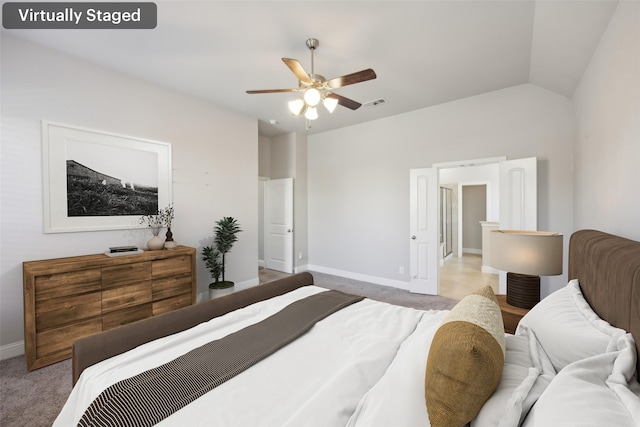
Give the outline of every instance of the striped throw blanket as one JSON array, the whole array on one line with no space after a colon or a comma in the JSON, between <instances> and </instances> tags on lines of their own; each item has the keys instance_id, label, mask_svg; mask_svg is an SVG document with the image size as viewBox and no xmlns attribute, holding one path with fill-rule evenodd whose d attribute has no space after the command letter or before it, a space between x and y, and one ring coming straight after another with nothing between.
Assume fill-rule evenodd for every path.
<instances>
[{"instance_id":1,"label":"striped throw blanket","mask_svg":"<svg viewBox=\"0 0 640 427\"><path fill-rule=\"evenodd\" d=\"M311 329L316 322L347 306L364 299L337 291L325 291L294 302L275 314L262 321L199 347L165 364L116 383L105 390L92 402L79 421L78 426L125 426L130 427L154 425L211 390L288 344Z\"/></svg>"}]
</instances>

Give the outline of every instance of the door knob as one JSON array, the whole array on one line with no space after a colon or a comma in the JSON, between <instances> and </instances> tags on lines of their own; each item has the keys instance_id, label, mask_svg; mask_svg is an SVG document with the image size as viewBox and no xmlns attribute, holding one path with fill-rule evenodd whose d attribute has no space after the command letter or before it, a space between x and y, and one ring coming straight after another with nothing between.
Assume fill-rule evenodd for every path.
<instances>
[{"instance_id":1,"label":"door knob","mask_svg":"<svg viewBox=\"0 0 640 427\"><path fill-rule=\"evenodd\" d=\"M417 236L413 235L412 234L411 239L415 240L417 238L415 237Z\"/></svg>"}]
</instances>

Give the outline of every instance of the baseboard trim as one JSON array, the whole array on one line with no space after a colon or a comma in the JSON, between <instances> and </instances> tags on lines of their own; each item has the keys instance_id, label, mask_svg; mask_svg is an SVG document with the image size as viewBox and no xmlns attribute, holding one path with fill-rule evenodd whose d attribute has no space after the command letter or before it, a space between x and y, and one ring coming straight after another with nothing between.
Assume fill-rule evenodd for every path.
<instances>
[{"instance_id":1,"label":"baseboard trim","mask_svg":"<svg viewBox=\"0 0 640 427\"><path fill-rule=\"evenodd\" d=\"M410 286L409 282L402 281L385 278L374 276L366 275L358 273L325 267L314 265L309 265L308 268L311 272L315 271L321 273L328 274L345 278L367 282L385 286L387 286L404 290L409 290Z\"/></svg>"},{"instance_id":2,"label":"baseboard trim","mask_svg":"<svg viewBox=\"0 0 640 427\"><path fill-rule=\"evenodd\" d=\"M474 254L478 255L482 255L482 249L470 248L463 248L463 253Z\"/></svg>"},{"instance_id":3,"label":"baseboard trim","mask_svg":"<svg viewBox=\"0 0 640 427\"><path fill-rule=\"evenodd\" d=\"M309 265L306 264L301 266L295 267L294 268L294 273L300 273L302 272L309 271Z\"/></svg>"},{"instance_id":4,"label":"baseboard trim","mask_svg":"<svg viewBox=\"0 0 640 427\"><path fill-rule=\"evenodd\" d=\"M482 265L481 267L481 271L482 273L499 274L499 270L496 269L490 266Z\"/></svg>"},{"instance_id":5,"label":"baseboard trim","mask_svg":"<svg viewBox=\"0 0 640 427\"><path fill-rule=\"evenodd\" d=\"M3 360L23 355L25 354L24 341L21 341L9 344L0 347L0 360Z\"/></svg>"}]
</instances>

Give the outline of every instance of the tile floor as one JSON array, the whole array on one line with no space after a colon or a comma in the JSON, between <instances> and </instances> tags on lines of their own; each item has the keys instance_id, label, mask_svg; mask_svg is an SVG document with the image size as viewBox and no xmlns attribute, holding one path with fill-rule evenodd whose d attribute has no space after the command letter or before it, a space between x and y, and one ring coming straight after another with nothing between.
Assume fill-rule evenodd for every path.
<instances>
[{"instance_id":1,"label":"tile floor","mask_svg":"<svg viewBox=\"0 0 640 427\"><path fill-rule=\"evenodd\" d=\"M461 257L450 257L440 269L440 295L458 300L482 287L488 285L492 286L495 293L498 293L498 275L481 272L482 259L481 255L469 254L465 254Z\"/></svg>"}]
</instances>

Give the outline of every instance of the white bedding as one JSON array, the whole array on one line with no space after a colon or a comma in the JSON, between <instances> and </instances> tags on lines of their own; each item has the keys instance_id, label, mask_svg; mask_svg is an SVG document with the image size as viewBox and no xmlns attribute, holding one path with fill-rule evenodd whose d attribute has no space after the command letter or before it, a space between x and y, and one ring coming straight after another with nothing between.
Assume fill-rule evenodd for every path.
<instances>
[{"instance_id":1,"label":"white bedding","mask_svg":"<svg viewBox=\"0 0 640 427\"><path fill-rule=\"evenodd\" d=\"M447 311L421 311L365 299L340 311L316 324L310 332L202 397L157 425L162 426L208 426L213 425L236 426L365 426L382 425L424 426L429 424L424 401L424 371L431 340ZM53 426L75 426L86 409L102 390L116 382L167 362L194 348L264 319L294 301L325 290L314 286L306 286L279 297L255 304L202 324L184 332L154 341L90 367L84 371Z\"/></svg>"}]
</instances>

